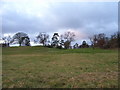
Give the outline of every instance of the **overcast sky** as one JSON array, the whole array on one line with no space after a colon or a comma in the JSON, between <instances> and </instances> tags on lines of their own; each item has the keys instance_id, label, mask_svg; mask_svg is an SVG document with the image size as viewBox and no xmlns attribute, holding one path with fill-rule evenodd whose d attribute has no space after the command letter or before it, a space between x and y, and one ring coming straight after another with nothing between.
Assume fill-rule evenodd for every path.
<instances>
[{"instance_id":1,"label":"overcast sky","mask_svg":"<svg viewBox=\"0 0 120 90\"><path fill-rule=\"evenodd\" d=\"M87 39L91 35L99 33L104 33L108 35L110 35L117 31L118 29L118 3L116 2L57 2L51 1L53 2L47 2L39 0L1 0L1 10L0 14L2 18L2 31L3 35L12 35L16 33L17 32L24 32L28 34L32 39L31 40L40 32L45 32L51 35L55 32L62 33L63 33L66 31L71 31L75 32L77 41Z\"/></svg>"}]
</instances>

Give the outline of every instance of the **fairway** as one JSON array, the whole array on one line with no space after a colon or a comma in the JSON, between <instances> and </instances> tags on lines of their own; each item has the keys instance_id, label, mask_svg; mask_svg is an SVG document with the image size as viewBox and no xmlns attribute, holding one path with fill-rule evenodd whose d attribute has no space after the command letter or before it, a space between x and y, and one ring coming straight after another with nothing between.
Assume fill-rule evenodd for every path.
<instances>
[{"instance_id":1,"label":"fairway","mask_svg":"<svg viewBox=\"0 0 120 90\"><path fill-rule=\"evenodd\" d=\"M50 48L37 46L35 47L19 47L3 48L2 55L2 62L3 78L2 76L3 82L3 88L114 88L118 88L118 51L116 50L95 49L90 48L70 49L62 49Z\"/></svg>"}]
</instances>

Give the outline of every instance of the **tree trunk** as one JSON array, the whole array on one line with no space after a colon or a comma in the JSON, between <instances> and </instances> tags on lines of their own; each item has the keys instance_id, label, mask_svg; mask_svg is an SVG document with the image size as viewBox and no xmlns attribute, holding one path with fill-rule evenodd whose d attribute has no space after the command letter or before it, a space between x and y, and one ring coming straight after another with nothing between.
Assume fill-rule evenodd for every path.
<instances>
[{"instance_id":1,"label":"tree trunk","mask_svg":"<svg viewBox=\"0 0 120 90\"><path fill-rule=\"evenodd\" d=\"M19 46L21 46L21 43L19 43Z\"/></svg>"},{"instance_id":2,"label":"tree trunk","mask_svg":"<svg viewBox=\"0 0 120 90\"><path fill-rule=\"evenodd\" d=\"M45 46L45 43L43 41L43 46Z\"/></svg>"}]
</instances>

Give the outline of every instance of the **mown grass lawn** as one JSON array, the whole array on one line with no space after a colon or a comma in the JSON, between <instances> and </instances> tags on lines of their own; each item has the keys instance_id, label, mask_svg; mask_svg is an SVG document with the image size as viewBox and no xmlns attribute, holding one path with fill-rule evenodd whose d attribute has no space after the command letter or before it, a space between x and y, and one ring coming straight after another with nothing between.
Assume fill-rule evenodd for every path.
<instances>
[{"instance_id":1,"label":"mown grass lawn","mask_svg":"<svg viewBox=\"0 0 120 90\"><path fill-rule=\"evenodd\" d=\"M70 49L68 50L51 48L41 47L12 47L10 48L3 48L2 58L3 82L3 88L111 88L118 87L118 54L117 50L109 50L95 49L89 48L85 49Z\"/></svg>"}]
</instances>

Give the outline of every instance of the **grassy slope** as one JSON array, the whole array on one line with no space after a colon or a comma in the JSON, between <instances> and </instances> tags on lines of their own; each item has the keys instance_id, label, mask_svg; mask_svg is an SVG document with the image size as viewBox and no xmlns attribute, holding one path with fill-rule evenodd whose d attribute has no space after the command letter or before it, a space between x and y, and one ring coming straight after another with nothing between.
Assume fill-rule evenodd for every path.
<instances>
[{"instance_id":1,"label":"grassy slope","mask_svg":"<svg viewBox=\"0 0 120 90\"><path fill-rule=\"evenodd\" d=\"M37 47L14 47L10 48L3 48L3 87L13 88L14 87L21 87L44 88L65 87L77 87L83 88L86 87L92 88L101 87L119 87L117 86L118 64L118 57L117 50L106 50L96 49L94 50L90 48L86 49L62 50L53 48Z\"/></svg>"}]
</instances>

